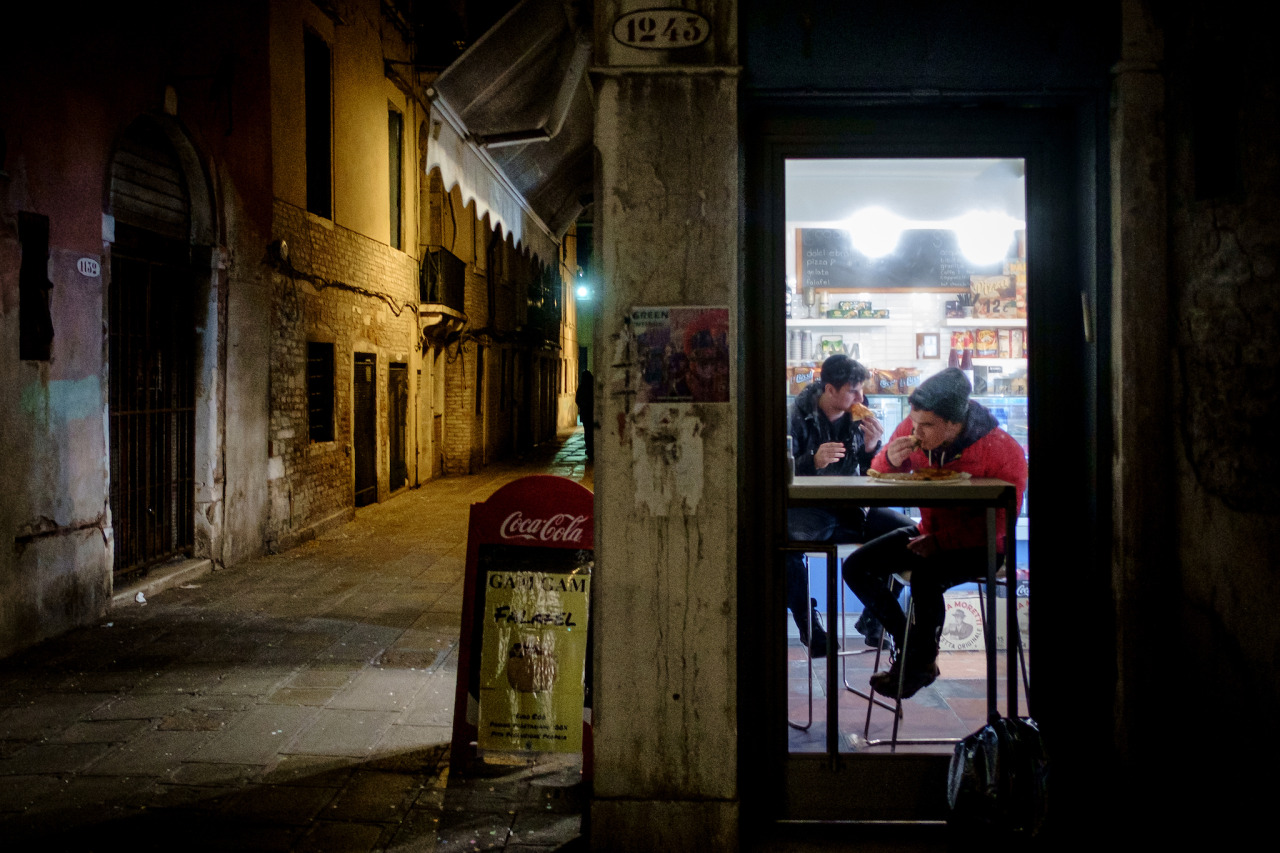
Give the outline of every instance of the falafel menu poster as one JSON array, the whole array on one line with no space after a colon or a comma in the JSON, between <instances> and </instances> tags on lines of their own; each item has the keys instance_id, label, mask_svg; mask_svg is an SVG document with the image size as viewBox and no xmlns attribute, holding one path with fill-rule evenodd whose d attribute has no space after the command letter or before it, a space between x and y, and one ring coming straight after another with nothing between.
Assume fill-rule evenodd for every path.
<instances>
[{"instance_id":1,"label":"falafel menu poster","mask_svg":"<svg viewBox=\"0 0 1280 853\"><path fill-rule=\"evenodd\" d=\"M487 544L480 549L480 576L484 579L483 638L480 659L478 746L483 750L565 752L581 750L589 586L591 579L591 552Z\"/></svg>"},{"instance_id":2,"label":"falafel menu poster","mask_svg":"<svg viewBox=\"0 0 1280 853\"><path fill-rule=\"evenodd\" d=\"M540 475L514 481L471 508L453 737L453 760L461 767L474 758L474 749L496 752L576 752L583 749L584 729L589 723L589 612L593 558L593 496L590 490L568 478Z\"/></svg>"}]
</instances>

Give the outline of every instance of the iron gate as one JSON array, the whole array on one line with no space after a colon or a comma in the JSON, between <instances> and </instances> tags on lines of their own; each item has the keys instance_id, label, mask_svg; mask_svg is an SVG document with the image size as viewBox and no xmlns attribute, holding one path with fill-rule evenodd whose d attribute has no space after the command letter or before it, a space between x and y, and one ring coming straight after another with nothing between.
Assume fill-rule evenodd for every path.
<instances>
[{"instance_id":1,"label":"iron gate","mask_svg":"<svg viewBox=\"0 0 1280 853\"><path fill-rule=\"evenodd\" d=\"M193 546L194 498L195 339L192 291L186 245L120 223L112 253L108 316L109 366L110 501L114 532L114 575L119 578L181 554L190 554Z\"/></svg>"}]
</instances>

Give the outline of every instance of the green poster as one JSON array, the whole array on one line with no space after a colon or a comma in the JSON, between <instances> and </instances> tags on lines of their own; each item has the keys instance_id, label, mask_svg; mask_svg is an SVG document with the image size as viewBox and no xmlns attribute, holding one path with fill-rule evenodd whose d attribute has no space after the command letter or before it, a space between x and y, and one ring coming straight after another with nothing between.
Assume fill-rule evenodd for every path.
<instances>
[{"instance_id":1,"label":"green poster","mask_svg":"<svg viewBox=\"0 0 1280 853\"><path fill-rule=\"evenodd\" d=\"M591 551L494 545L481 547L480 564L484 581L483 638L480 658L478 744L481 749L499 751L576 752L582 749L583 714Z\"/></svg>"}]
</instances>

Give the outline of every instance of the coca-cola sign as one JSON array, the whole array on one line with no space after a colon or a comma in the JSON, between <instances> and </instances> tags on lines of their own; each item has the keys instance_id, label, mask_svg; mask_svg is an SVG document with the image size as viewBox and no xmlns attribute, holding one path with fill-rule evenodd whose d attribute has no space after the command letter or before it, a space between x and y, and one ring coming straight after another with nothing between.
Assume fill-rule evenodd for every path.
<instances>
[{"instance_id":1,"label":"coca-cola sign","mask_svg":"<svg viewBox=\"0 0 1280 853\"><path fill-rule=\"evenodd\" d=\"M508 515L502 522L499 529L499 536L504 539L520 539L532 541L570 543L581 543L584 526L588 516L561 513L542 518L526 517L522 511L516 510Z\"/></svg>"}]
</instances>

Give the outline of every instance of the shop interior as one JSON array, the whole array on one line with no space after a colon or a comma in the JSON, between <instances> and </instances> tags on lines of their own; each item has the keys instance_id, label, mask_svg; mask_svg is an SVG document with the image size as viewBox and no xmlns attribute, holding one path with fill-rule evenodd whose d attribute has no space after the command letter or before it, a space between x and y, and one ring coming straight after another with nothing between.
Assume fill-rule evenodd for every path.
<instances>
[{"instance_id":1,"label":"shop interior","mask_svg":"<svg viewBox=\"0 0 1280 853\"><path fill-rule=\"evenodd\" d=\"M947 366L961 367L973 385L973 395L1028 452L1028 361L1032 344L1027 338L1026 195L1022 159L851 159L789 159L786 164L786 345L788 401L814 379L824 358L843 351L871 370L865 400L888 434L910 413L906 401L915 385ZM999 587L999 618L985 620L977 585L965 584L948 591L937 681L904 702L896 750L951 751L947 743L911 744L963 737L986 723L985 633L994 627L998 649L1006 646L1005 586ZM875 670L876 652L854 628L863 606L843 582L835 632L841 651L831 665L840 667L839 738L841 752L874 751L889 744L893 711L867 705L868 678ZM826 659L811 659L790 613L784 610L787 627L788 739L791 752L821 752L827 747ZM1031 669L1029 526L1025 500L1018 521L1015 593L1025 677ZM826 558L815 552L807 556L811 596L826 614ZM998 665L1000 701L1003 705L1009 656L1001 652ZM841 544L841 560L858 545ZM1021 689L1020 704L1026 714L1026 689ZM908 507L901 511L918 518L918 510ZM877 668L889 667L887 651Z\"/></svg>"}]
</instances>

